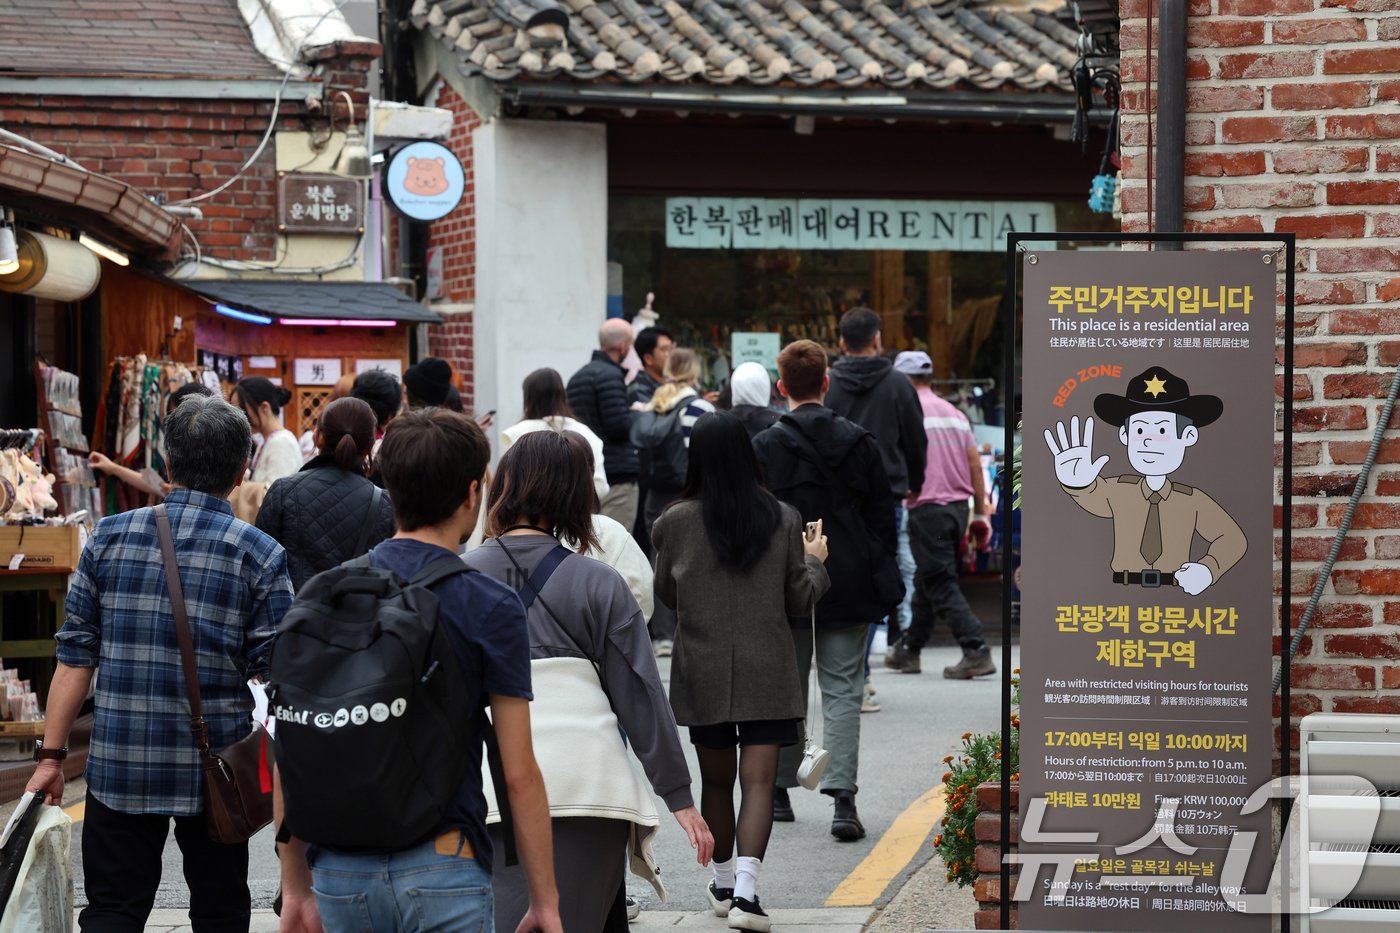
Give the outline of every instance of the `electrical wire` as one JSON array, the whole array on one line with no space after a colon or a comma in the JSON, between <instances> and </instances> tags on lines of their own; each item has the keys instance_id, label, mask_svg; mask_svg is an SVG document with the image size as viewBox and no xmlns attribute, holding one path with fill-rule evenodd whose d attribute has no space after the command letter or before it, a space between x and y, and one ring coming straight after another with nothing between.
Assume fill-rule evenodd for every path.
<instances>
[{"instance_id":1,"label":"electrical wire","mask_svg":"<svg viewBox=\"0 0 1400 933\"><path fill-rule=\"evenodd\" d=\"M1325 590L1367 485L1369 475L1378 456L1384 434L1390 423L1400 392L1400 369L1393 376L1387 399L1380 412L1370 444L1343 516L1310 598L1287 650L1287 657L1290 664L1295 657ZM1281 664L1273 678L1272 693L1278 693L1282 685L1283 669ZM1285 595L1291 582L1284 579ZM1284 520L1292 520L1287 515Z\"/></svg>"},{"instance_id":2,"label":"electrical wire","mask_svg":"<svg viewBox=\"0 0 1400 933\"><path fill-rule=\"evenodd\" d=\"M211 198L227 189L242 177L263 153L276 128L282 101L288 83L293 73L295 63L289 63L274 99L272 111L269 117L267 128L254 152L232 176L216 188L198 195L169 202L176 205L185 205L192 204ZM301 53L307 42L330 14L340 11L350 0L340 0L336 5L327 9L306 32L293 54L293 58L299 60Z\"/></svg>"}]
</instances>

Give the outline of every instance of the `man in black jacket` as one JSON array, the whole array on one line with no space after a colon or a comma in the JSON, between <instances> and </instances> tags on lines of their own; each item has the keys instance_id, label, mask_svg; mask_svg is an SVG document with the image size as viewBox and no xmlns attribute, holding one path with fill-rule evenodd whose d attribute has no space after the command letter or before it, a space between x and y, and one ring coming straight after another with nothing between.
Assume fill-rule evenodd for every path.
<instances>
[{"instance_id":1,"label":"man in black jacket","mask_svg":"<svg viewBox=\"0 0 1400 933\"><path fill-rule=\"evenodd\" d=\"M774 495L797 508L807 523L821 519L832 551L826 565L833 585L816 607L815 619L792 619L798 665L806 691L815 629L816 657L823 703L824 743L832 758L821 782L821 792L836 798L831 834L845 842L865 836L856 808L861 703L869 625L879 620L903 595L897 566L894 500L876 440L868 431L823 406L822 399L829 386L825 351L815 342L803 340L787 346L779 357L779 391L788 401L790 412L754 439L755 448ZM793 820L787 789L795 787L803 749L795 745L782 751L774 803L774 820Z\"/></svg>"},{"instance_id":2,"label":"man in black jacket","mask_svg":"<svg viewBox=\"0 0 1400 933\"><path fill-rule=\"evenodd\" d=\"M586 425L603 440L605 473L610 489L602 501L602 513L631 529L635 520L638 503L638 456L629 439L632 415L627 397L624 368L620 365L633 344L633 331L624 319L614 318L605 322L599 332L599 349L594 351L590 362L573 375L567 386L567 399L575 417Z\"/></svg>"},{"instance_id":3,"label":"man in black jacket","mask_svg":"<svg viewBox=\"0 0 1400 933\"><path fill-rule=\"evenodd\" d=\"M927 445L921 403L908 379L894 371L892 361L882 356L882 322L880 316L870 308L858 307L846 312L838 323L842 355L831 370L831 387L824 404L874 434L890 483L902 553L908 553L905 500L919 497L926 472ZM908 599L888 616L888 641L893 644L909 621ZM913 575L912 557L903 569L907 588Z\"/></svg>"}]
</instances>

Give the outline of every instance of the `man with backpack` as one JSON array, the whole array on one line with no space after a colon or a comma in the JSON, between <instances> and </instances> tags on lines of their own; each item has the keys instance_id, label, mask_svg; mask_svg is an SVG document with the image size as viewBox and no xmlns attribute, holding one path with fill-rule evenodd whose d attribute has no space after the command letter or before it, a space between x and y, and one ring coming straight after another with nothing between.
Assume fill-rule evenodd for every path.
<instances>
[{"instance_id":1,"label":"man with backpack","mask_svg":"<svg viewBox=\"0 0 1400 933\"><path fill-rule=\"evenodd\" d=\"M387 428L379 460L399 531L363 558L309 580L280 628L271 666L270 710L277 723L277 755L282 837L283 931L292 933L482 929L493 924L490 873L493 862L481 776L482 744L499 743L491 769L511 811L531 903L519 930L560 933L548 801L531 745L529 644L523 608L515 591L464 566L456 551L476 526L490 446L478 426L463 414L436 409L404 414Z\"/></svg>"},{"instance_id":2,"label":"man with backpack","mask_svg":"<svg viewBox=\"0 0 1400 933\"><path fill-rule=\"evenodd\" d=\"M832 757L821 781L821 792L834 797L833 837L850 842L865 836L856 808L861 703L869 627L892 609L904 595L896 562L895 504L877 442L869 432L822 405L829 384L826 351L813 341L803 340L787 346L778 357L779 391L788 401L789 413L753 440L773 494L797 508L806 522L821 520L831 548L826 566L833 585L816 607L814 619L792 619L796 659L806 687L815 629L817 671L823 702L824 745ZM783 749L774 799L774 821L789 822L794 819L787 789L795 787L803 748L796 746Z\"/></svg>"}]
</instances>

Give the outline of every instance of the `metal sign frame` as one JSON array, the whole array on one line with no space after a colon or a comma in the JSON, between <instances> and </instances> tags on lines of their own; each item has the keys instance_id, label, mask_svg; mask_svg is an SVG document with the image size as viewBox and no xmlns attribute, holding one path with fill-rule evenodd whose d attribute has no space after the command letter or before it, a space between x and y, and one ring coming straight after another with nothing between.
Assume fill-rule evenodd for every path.
<instances>
[{"instance_id":1,"label":"metal sign frame","mask_svg":"<svg viewBox=\"0 0 1400 933\"><path fill-rule=\"evenodd\" d=\"M1013 457L1018 416L1012 403L1020 384L1016 364L1017 329L1020 259L1027 243L1138 243L1159 244L1215 243L1232 244L1282 244L1285 251L1284 334L1283 339L1283 407L1281 558L1282 569L1279 617L1282 675L1279 759L1280 778L1291 777L1290 738L1292 727L1290 686L1291 664L1288 648L1291 642L1292 434L1296 238L1293 233L1167 233L1061 232L1052 234L1007 233L1003 311L1004 343L1003 382L1007 392L1002 493L1008 506L1003 541L1001 748L1000 900L1000 930L1011 930L1011 866L1005 859L1010 850L1011 807L1009 746L1012 715L1012 629L1014 548L1011 521ZM1290 933L1291 917L1285 912L1282 916L1281 933ZM1285 801L1281 825L1286 828L1290 809Z\"/></svg>"}]
</instances>

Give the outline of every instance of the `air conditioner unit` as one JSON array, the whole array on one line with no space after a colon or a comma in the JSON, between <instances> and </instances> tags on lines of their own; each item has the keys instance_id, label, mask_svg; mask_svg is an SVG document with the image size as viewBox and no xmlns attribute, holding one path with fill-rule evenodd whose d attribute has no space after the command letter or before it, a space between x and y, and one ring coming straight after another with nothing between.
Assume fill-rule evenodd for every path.
<instances>
[{"instance_id":1,"label":"air conditioner unit","mask_svg":"<svg viewBox=\"0 0 1400 933\"><path fill-rule=\"evenodd\" d=\"M1379 796L1379 817L1374 799L1365 799L1355 791L1340 793L1321 782L1308 785L1301 846L1300 887L1301 905L1329 908L1300 918L1302 933L1390 933L1400 930L1400 715L1317 713L1303 718L1300 728L1300 770L1305 777L1357 776L1373 784Z\"/></svg>"}]
</instances>

